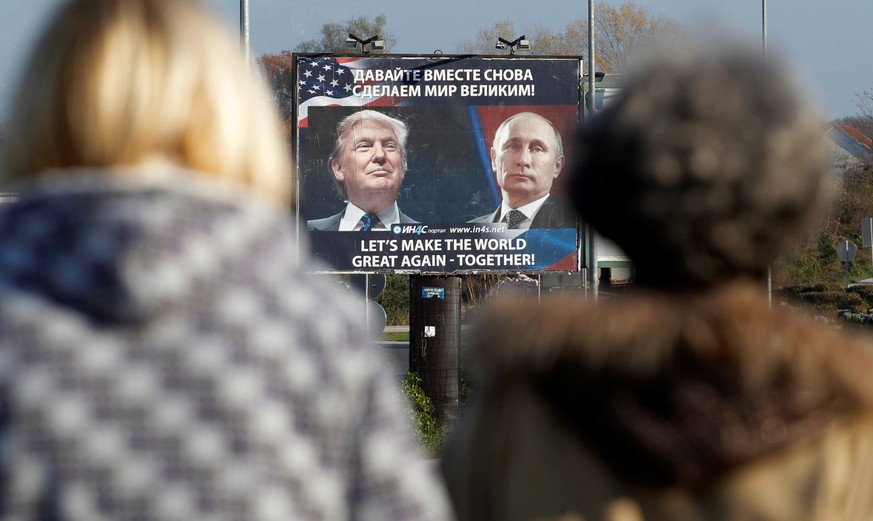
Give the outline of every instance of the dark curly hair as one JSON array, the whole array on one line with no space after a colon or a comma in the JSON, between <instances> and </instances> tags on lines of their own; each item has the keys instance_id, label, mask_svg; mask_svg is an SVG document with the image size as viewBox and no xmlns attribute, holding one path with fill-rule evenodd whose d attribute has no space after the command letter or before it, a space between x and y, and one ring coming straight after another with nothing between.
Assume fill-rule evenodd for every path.
<instances>
[{"instance_id":1,"label":"dark curly hair","mask_svg":"<svg viewBox=\"0 0 873 521\"><path fill-rule=\"evenodd\" d=\"M832 194L823 127L786 73L772 58L765 65L759 52L733 45L705 50L692 46L664 53L640 66L626 81L620 99L581 127L576 146L577 154L570 174L568 195L582 216L600 233L616 242L633 260L640 283L661 287L702 287L745 276L764 276L768 267L826 207Z\"/></svg>"}]
</instances>

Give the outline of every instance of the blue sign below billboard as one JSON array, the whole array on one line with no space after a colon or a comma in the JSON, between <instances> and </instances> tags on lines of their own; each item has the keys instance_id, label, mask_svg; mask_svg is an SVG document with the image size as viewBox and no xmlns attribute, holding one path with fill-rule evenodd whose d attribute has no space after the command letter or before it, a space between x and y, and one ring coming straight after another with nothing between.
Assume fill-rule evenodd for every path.
<instances>
[{"instance_id":1,"label":"blue sign below billboard","mask_svg":"<svg viewBox=\"0 0 873 521\"><path fill-rule=\"evenodd\" d=\"M445 288L439 287L432 287L426 286L422 288L422 298L425 299L437 298L441 299L445 299Z\"/></svg>"}]
</instances>

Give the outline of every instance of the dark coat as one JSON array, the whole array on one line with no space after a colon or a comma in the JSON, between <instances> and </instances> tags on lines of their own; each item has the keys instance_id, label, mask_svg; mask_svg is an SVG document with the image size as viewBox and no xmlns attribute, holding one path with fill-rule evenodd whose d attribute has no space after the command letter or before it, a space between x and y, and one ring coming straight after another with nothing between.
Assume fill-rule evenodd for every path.
<instances>
[{"instance_id":1,"label":"dark coat","mask_svg":"<svg viewBox=\"0 0 873 521\"><path fill-rule=\"evenodd\" d=\"M550 195L542 205L531 223L530 229L544 229L575 228L577 225L577 216L571 207ZM495 211L468 221L470 223L494 223L498 222L500 208L498 207Z\"/></svg>"},{"instance_id":2,"label":"dark coat","mask_svg":"<svg viewBox=\"0 0 873 521\"><path fill-rule=\"evenodd\" d=\"M569 296L546 299L541 306L527 301L498 304L479 322L472 354L481 380L440 461L460 521L497 521L601 519L615 499L632 500L643 512L645 521L704 519L790 519L794 520L873 519L873 348L869 337L828 330L804 315L780 306L770 307L758 283L739 283L693 294L625 295L594 304ZM851 502L852 515L843 512Z\"/></svg>"}]
</instances>

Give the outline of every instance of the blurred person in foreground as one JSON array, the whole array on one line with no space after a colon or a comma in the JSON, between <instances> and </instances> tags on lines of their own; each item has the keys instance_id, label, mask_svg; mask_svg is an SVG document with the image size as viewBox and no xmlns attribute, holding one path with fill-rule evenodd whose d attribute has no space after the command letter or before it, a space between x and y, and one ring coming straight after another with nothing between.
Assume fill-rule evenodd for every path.
<instances>
[{"instance_id":1,"label":"blurred person in foreground","mask_svg":"<svg viewBox=\"0 0 873 521\"><path fill-rule=\"evenodd\" d=\"M445 520L448 516L444 495L409 438L400 398L372 351L353 305L307 274L306 242L295 237L287 212L292 183L290 164L268 92L247 65L237 43L211 12L189 0L71 0L60 7L40 37L15 97L2 163L2 182L19 192L19 200L0 213L0 519L133 520Z\"/></svg>"},{"instance_id":2,"label":"blurred person in foreground","mask_svg":"<svg viewBox=\"0 0 873 521\"><path fill-rule=\"evenodd\" d=\"M629 76L621 98L581 129L568 192L582 217L631 256L638 274L638 292L595 304L567 296L537 304L506 301L482 317L477 344L483 382L478 400L465 415L446 451L442 466L461 521L518 520L770 520L859 521L873 519L873 367L870 337L825 329L803 314L769 304L763 281L769 265L823 212L832 193L822 127L781 66L760 63L760 51L727 46L704 50L701 45L652 58Z\"/></svg>"}]
</instances>

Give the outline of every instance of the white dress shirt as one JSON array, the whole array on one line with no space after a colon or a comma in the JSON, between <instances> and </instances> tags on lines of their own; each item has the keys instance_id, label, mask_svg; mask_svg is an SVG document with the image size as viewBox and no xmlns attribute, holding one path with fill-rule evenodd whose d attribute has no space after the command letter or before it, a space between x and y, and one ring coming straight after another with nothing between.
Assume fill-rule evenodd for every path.
<instances>
[{"instance_id":1,"label":"white dress shirt","mask_svg":"<svg viewBox=\"0 0 873 521\"><path fill-rule=\"evenodd\" d=\"M362 228L361 218L367 213L349 201L339 225L338 231L358 231ZM374 223L373 227L371 231L390 231L390 225L400 222L400 213L396 202L390 206L378 213L380 223Z\"/></svg>"},{"instance_id":2,"label":"white dress shirt","mask_svg":"<svg viewBox=\"0 0 873 521\"><path fill-rule=\"evenodd\" d=\"M518 224L518 229L529 229L537 213L549 196L548 194L543 197L532 202L515 209L521 211L526 218ZM506 216L513 208L510 207L508 201L504 199L501 205L499 217L495 222L502 222Z\"/></svg>"}]
</instances>

